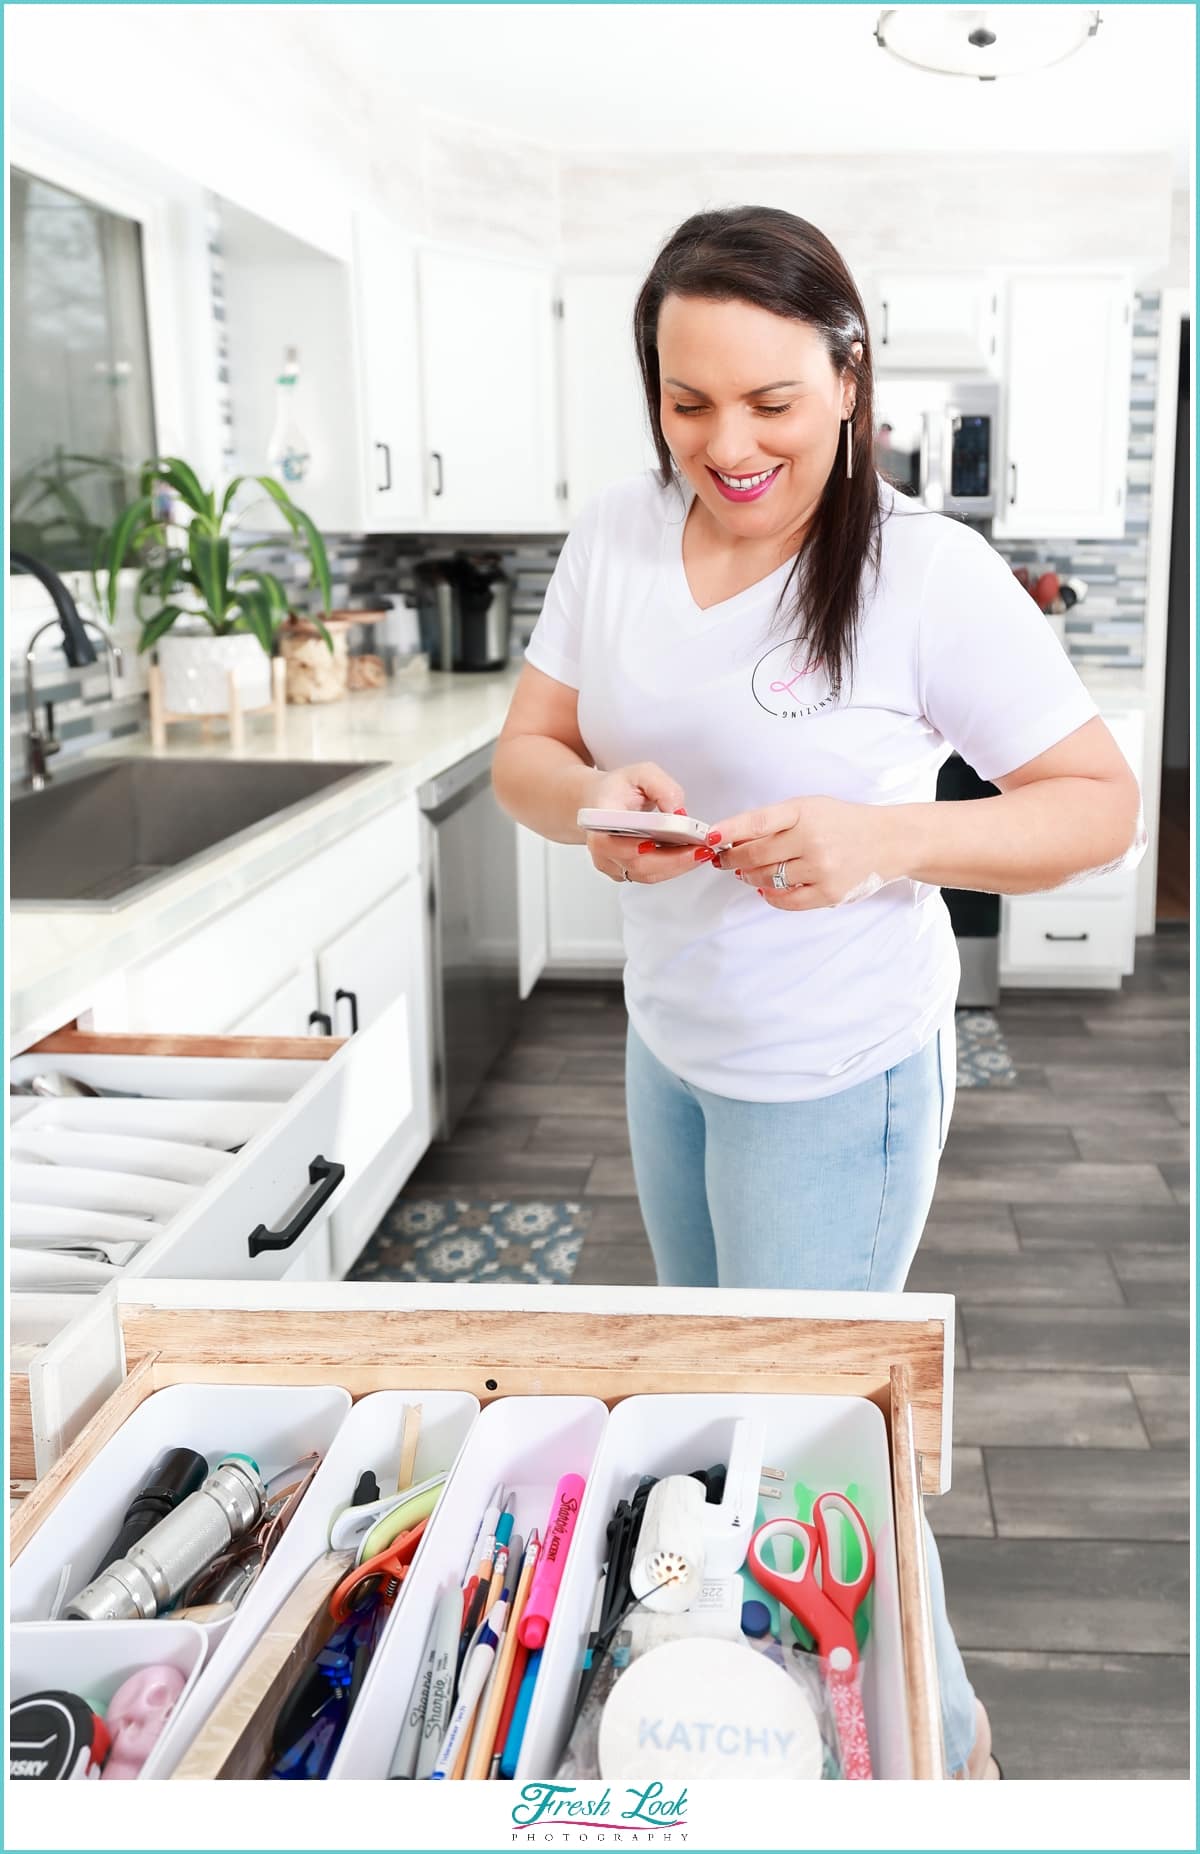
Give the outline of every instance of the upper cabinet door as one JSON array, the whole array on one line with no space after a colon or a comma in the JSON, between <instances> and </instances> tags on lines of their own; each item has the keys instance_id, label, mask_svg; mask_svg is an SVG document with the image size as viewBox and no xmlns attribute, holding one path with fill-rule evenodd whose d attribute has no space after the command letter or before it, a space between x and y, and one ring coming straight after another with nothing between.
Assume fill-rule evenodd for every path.
<instances>
[{"instance_id":1,"label":"upper cabinet door","mask_svg":"<svg viewBox=\"0 0 1200 1854\"><path fill-rule=\"evenodd\" d=\"M916 368L934 371L992 370L996 352L997 288L988 275L880 273L873 277L866 297L876 372Z\"/></svg>"},{"instance_id":2,"label":"upper cabinet door","mask_svg":"<svg viewBox=\"0 0 1200 1854\"><path fill-rule=\"evenodd\" d=\"M638 274L571 274L561 277L562 323L562 393L565 470L569 518L573 521L589 500L607 485L657 464L648 432L644 394L636 359L632 324L633 308L643 278Z\"/></svg>"},{"instance_id":3,"label":"upper cabinet door","mask_svg":"<svg viewBox=\"0 0 1200 1854\"><path fill-rule=\"evenodd\" d=\"M419 312L425 411L427 525L438 530L559 532L565 525L564 505L558 491L554 362L554 297L550 270L503 260L428 249L419 254Z\"/></svg>"},{"instance_id":4,"label":"upper cabinet door","mask_svg":"<svg viewBox=\"0 0 1200 1854\"><path fill-rule=\"evenodd\" d=\"M1004 470L993 534L1000 538L1103 538L1123 536L1130 402L1132 295L1127 278L1114 276L1030 277L1013 278L1008 291L1005 369L1007 408Z\"/></svg>"},{"instance_id":5,"label":"upper cabinet door","mask_svg":"<svg viewBox=\"0 0 1200 1854\"><path fill-rule=\"evenodd\" d=\"M356 305L360 370L362 469L365 525L374 532L409 530L424 523L424 440L422 432L415 253L403 234L381 216L365 212L355 220Z\"/></svg>"}]
</instances>

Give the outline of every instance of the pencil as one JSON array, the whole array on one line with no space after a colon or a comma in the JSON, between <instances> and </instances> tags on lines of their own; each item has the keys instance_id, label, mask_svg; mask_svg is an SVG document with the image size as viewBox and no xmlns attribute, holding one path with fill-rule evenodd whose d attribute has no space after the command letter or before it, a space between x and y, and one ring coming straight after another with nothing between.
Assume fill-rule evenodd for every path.
<instances>
[{"instance_id":1,"label":"pencil","mask_svg":"<svg viewBox=\"0 0 1200 1854\"><path fill-rule=\"evenodd\" d=\"M509 1676L518 1646L517 1629L526 1600L539 1553L539 1539L536 1531L531 1535L522 1561L517 1591L509 1613L508 1625L498 1657L486 1708L468 1774L472 1778L487 1778L491 1772L500 1721L508 1699Z\"/></svg>"}]
</instances>

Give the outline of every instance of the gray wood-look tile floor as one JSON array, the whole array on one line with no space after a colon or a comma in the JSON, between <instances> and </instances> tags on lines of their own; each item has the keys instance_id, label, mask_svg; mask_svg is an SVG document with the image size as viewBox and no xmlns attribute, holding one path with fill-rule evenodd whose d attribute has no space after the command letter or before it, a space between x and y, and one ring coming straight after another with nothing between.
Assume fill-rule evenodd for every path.
<instances>
[{"instance_id":1,"label":"gray wood-look tile floor","mask_svg":"<svg viewBox=\"0 0 1200 1854\"><path fill-rule=\"evenodd\" d=\"M969 1672L992 1717L996 1747L1011 1778L1162 1778L1188 1775L1189 1153L1188 930L1172 926L1138 943L1135 973L1118 993L1005 991L997 1015L1019 1073L1016 1086L960 1091L929 1224L907 1285L957 1297L954 1489L928 1508L941 1547L950 1611ZM582 1197L592 1218L575 1279L578 1284L653 1284L655 1274L634 1191L624 1120L623 1063L624 1012L618 986L541 984L525 1007L520 1027L450 1143L433 1147L407 1189L469 1187L474 1194Z\"/></svg>"}]
</instances>

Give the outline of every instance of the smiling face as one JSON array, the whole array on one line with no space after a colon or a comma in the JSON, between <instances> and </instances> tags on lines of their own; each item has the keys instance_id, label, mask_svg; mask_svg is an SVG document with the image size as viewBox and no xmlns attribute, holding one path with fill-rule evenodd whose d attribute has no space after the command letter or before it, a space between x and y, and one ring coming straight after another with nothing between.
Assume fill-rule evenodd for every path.
<instances>
[{"instance_id":1,"label":"smiling face","mask_svg":"<svg viewBox=\"0 0 1200 1854\"><path fill-rule=\"evenodd\" d=\"M661 378L660 414L663 434L681 470L694 487L705 512L728 538L760 542L785 541L809 520L839 454L843 420L853 408L855 388L851 374L838 375L822 336L810 324L777 315L742 300L719 301L671 294L664 299L658 320L657 345Z\"/></svg>"}]
</instances>

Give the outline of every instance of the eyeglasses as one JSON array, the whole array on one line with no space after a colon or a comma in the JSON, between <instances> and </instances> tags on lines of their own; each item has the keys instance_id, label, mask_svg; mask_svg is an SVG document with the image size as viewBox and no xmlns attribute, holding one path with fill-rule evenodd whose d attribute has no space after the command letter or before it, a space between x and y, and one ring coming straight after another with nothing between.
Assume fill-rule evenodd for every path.
<instances>
[{"instance_id":1,"label":"eyeglasses","mask_svg":"<svg viewBox=\"0 0 1200 1854\"><path fill-rule=\"evenodd\" d=\"M194 1577L181 1598L181 1608L225 1601L237 1607L252 1586L291 1521L320 1464L321 1457L315 1450L266 1484L262 1511L256 1523Z\"/></svg>"}]
</instances>

